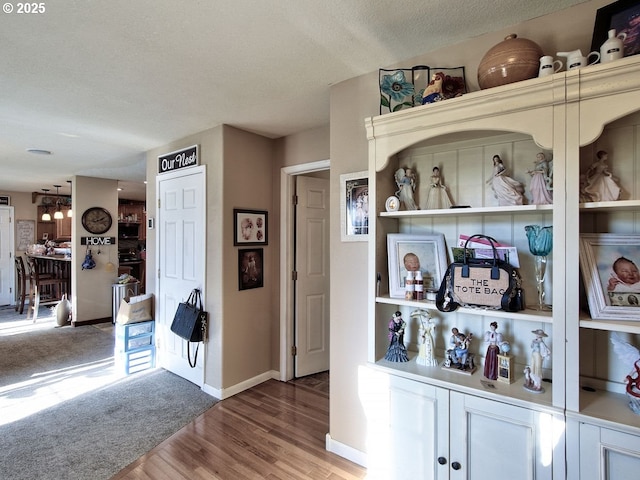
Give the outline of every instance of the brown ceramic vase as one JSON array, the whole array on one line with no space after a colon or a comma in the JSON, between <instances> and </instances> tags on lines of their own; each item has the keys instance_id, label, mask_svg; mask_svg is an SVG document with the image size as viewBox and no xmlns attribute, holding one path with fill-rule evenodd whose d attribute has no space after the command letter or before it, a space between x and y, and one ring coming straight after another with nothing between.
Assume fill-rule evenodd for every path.
<instances>
[{"instance_id":1,"label":"brown ceramic vase","mask_svg":"<svg viewBox=\"0 0 640 480\"><path fill-rule=\"evenodd\" d=\"M490 49L482 59L478 68L478 82L481 89L485 89L537 77L539 68L539 60L543 55L542 49L533 41L522 38L517 38L517 34L509 34L504 40Z\"/></svg>"}]
</instances>

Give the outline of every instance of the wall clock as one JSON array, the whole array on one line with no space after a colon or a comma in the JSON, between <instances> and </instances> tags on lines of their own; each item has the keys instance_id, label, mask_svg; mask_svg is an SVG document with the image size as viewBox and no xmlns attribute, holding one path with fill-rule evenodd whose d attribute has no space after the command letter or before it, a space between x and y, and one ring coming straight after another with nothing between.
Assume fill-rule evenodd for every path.
<instances>
[{"instance_id":1,"label":"wall clock","mask_svg":"<svg viewBox=\"0 0 640 480\"><path fill-rule=\"evenodd\" d=\"M82 225L87 231L93 234L102 234L108 231L112 225L112 217L108 210L101 207L91 207L82 214Z\"/></svg>"}]
</instances>

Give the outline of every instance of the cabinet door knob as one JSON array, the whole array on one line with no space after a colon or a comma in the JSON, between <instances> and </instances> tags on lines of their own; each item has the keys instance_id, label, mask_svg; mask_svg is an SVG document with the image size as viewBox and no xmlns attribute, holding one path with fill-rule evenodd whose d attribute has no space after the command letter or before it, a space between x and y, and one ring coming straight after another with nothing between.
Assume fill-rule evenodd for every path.
<instances>
[{"instance_id":1,"label":"cabinet door knob","mask_svg":"<svg viewBox=\"0 0 640 480\"><path fill-rule=\"evenodd\" d=\"M452 464L451 465L454 470L460 470L461 468L461 464L458 462L452 462Z\"/></svg>"},{"instance_id":2,"label":"cabinet door knob","mask_svg":"<svg viewBox=\"0 0 640 480\"><path fill-rule=\"evenodd\" d=\"M446 458L441 456L440 458L439 456L437 460L440 465L445 465L447 463L447 459Z\"/></svg>"}]
</instances>

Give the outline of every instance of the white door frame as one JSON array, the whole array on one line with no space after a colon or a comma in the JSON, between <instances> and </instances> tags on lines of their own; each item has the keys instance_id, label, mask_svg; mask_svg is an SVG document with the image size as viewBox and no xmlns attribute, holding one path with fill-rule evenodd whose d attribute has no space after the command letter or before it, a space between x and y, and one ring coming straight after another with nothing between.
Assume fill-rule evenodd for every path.
<instances>
[{"instance_id":1,"label":"white door frame","mask_svg":"<svg viewBox=\"0 0 640 480\"><path fill-rule=\"evenodd\" d=\"M291 352L293 344L293 283L291 277L294 261L293 250L293 210L292 199L295 189L293 176L330 169L330 159L313 162L281 168L280 189L281 194L280 205L280 331L280 381L287 381L292 379L294 370Z\"/></svg>"}]
</instances>

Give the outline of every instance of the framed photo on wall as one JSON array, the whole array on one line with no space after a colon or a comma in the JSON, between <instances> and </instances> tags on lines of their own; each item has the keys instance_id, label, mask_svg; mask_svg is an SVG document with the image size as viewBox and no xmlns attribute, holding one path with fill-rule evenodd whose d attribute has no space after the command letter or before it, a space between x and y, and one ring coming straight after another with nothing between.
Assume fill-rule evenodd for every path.
<instances>
[{"instance_id":1,"label":"framed photo on wall","mask_svg":"<svg viewBox=\"0 0 640 480\"><path fill-rule=\"evenodd\" d=\"M447 256L444 235L440 234L425 235L403 234L387 234L389 277L389 291L390 297L404 298L405 292L405 279L408 270L416 271L421 270L423 275L424 289L435 289L439 287L447 267Z\"/></svg>"},{"instance_id":2,"label":"framed photo on wall","mask_svg":"<svg viewBox=\"0 0 640 480\"><path fill-rule=\"evenodd\" d=\"M263 260L263 248L255 248L253 249L238 249L238 268L239 290L244 290L256 288L260 288L264 286L264 280L263 269L264 265Z\"/></svg>"},{"instance_id":3,"label":"framed photo on wall","mask_svg":"<svg viewBox=\"0 0 640 480\"><path fill-rule=\"evenodd\" d=\"M591 317L600 320L635 320L640 321L640 272L637 266L640 262L640 235L632 234L581 234L580 265Z\"/></svg>"},{"instance_id":4,"label":"framed photo on wall","mask_svg":"<svg viewBox=\"0 0 640 480\"><path fill-rule=\"evenodd\" d=\"M367 241L369 237L369 196L368 171L355 172L357 173L343 174L340 177L340 188L341 236L341 241Z\"/></svg>"},{"instance_id":5,"label":"framed photo on wall","mask_svg":"<svg viewBox=\"0 0 640 480\"><path fill-rule=\"evenodd\" d=\"M623 42L625 57L640 53L640 0L619 0L616 2L612 3L597 10L596 18L592 40L591 51L595 51L599 52L602 45L608 38L608 30L615 29L617 35L621 33L627 34Z\"/></svg>"},{"instance_id":6,"label":"framed photo on wall","mask_svg":"<svg viewBox=\"0 0 640 480\"><path fill-rule=\"evenodd\" d=\"M234 246L268 245L268 212L259 210L234 209Z\"/></svg>"}]
</instances>

